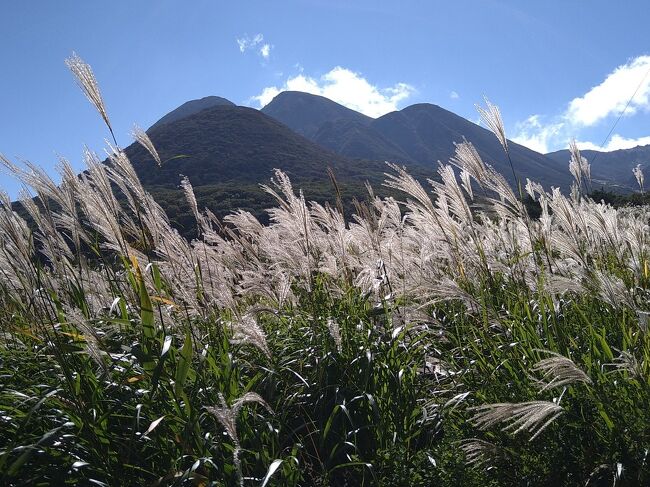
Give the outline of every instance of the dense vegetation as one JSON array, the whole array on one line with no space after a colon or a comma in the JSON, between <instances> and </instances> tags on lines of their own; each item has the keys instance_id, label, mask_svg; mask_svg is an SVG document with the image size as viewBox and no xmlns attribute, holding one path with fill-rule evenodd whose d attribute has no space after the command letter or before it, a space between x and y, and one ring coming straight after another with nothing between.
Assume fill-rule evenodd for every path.
<instances>
[{"instance_id":1,"label":"dense vegetation","mask_svg":"<svg viewBox=\"0 0 650 487\"><path fill-rule=\"evenodd\" d=\"M611 205L617 208L627 207L644 206L650 205L650 195L644 192L642 193L639 192L623 194L605 190L601 188L592 192L590 196L594 201L601 202Z\"/></svg>"},{"instance_id":2,"label":"dense vegetation","mask_svg":"<svg viewBox=\"0 0 650 487\"><path fill-rule=\"evenodd\" d=\"M229 182L218 184L203 185L194 188L197 204L201 208L208 209L221 219L239 210L247 211L264 224L269 223L269 215L267 209L274 205L275 200L257 184ZM357 201L367 201L367 191L364 183L352 181L340 182L336 179L328 180L318 179L300 184L300 188L307 200L325 204L337 205L337 198L347 218L351 217ZM197 225L192 211L180 188L176 189L155 186L146 188L165 211L172 225L185 237L191 239L197 237ZM378 195L386 196L392 191L380 186L377 190Z\"/></svg>"},{"instance_id":3,"label":"dense vegetation","mask_svg":"<svg viewBox=\"0 0 650 487\"><path fill-rule=\"evenodd\" d=\"M648 485L650 481L650 354L649 321L650 255L647 208L617 209L584 196L588 165L574 149L571 166L577 181L570 197L528 181L526 193L540 205L540 217L532 220L517 193L465 141L428 190L401 168L393 166L385 184L402 195L401 200L371 194L349 219L335 207L306 202L280 170L265 191L275 201L266 226L244 210L219 220L210 211L199 211L191 184L182 184L197 230L192 243L180 236L161 207L143 187L125 152L115 147L106 165L87 153L88 170L79 177L63 162L59 186L35 166L27 171L2 158L3 164L39 194L22 202L37 226L33 231L3 196L0 206L0 485L262 485L499 486ZM101 113L106 114L87 65L77 58L68 61ZM508 146L496 108L483 113L507 152ZM144 132L135 135L155 160L160 158Z\"/></svg>"}]
</instances>

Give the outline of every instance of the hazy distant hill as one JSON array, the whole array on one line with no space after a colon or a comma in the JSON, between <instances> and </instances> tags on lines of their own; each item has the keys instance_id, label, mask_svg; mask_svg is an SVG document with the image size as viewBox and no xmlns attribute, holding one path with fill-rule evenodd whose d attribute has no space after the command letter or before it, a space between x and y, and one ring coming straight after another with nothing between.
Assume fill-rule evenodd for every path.
<instances>
[{"instance_id":1,"label":"hazy distant hill","mask_svg":"<svg viewBox=\"0 0 650 487\"><path fill-rule=\"evenodd\" d=\"M604 186L608 189L627 192L638 190L638 185L632 173L633 168L639 163L650 180L650 145L607 152L585 150L580 152L591 164L591 171L594 187ZM546 155L561 165L568 166L570 155L569 150L560 150Z\"/></svg>"},{"instance_id":2,"label":"hazy distant hill","mask_svg":"<svg viewBox=\"0 0 650 487\"><path fill-rule=\"evenodd\" d=\"M466 139L474 144L482 157L512 182L513 178L509 162L497 140L491 132L447 110L433 104L416 104L374 119L348 109L326 98L299 92L282 92L263 110L294 130L307 136L319 144L347 157L388 160L412 166L426 167L430 171L435 171L438 161L446 162L454 154L454 143ZM510 142L510 152L519 178L523 181L528 177L548 186L552 185L568 187L571 177L567 167L562 167L545 156L520 145Z\"/></svg>"}]
</instances>

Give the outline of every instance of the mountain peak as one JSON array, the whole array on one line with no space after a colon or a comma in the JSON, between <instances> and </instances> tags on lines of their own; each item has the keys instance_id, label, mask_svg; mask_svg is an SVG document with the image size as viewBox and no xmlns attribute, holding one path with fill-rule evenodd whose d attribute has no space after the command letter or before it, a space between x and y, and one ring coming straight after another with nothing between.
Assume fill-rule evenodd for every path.
<instances>
[{"instance_id":1,"label":"mountain peak","mask_svg":"<svg viewBox=\"0 0 650 487\"><path fill-rule=\"evenodd\" d=\"M155 129L165 124L182 119L206 109L218 106L236 106L234 103L224 98L216 96L208 96L203 98L187 101L172 111L168 113L151 126L149 130Z\"/></svg>"},{"instance_id":2,"label":"mountain peak","mask_svg":"<svg viewBox=\"0 0 650 487\"><path fill-rule=\"evenodd\" d=\"M296 91L285 91L280 93L269 103L261 111L281 122L296 132L311 139L326 122L354 122L368 125L373 119L322 96Z\"/></svg>"}]
</instances>

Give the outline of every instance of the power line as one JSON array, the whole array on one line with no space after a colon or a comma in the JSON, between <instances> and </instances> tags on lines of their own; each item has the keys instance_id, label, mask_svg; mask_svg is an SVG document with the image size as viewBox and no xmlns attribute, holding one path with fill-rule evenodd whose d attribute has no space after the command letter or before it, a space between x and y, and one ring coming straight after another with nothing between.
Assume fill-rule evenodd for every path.
<instances>
[{"instance_id":1,"label":"power line","mask_svg":"<svg viewBox=\"0 0 650 487\"><path fill-rule=\"evenodd\" d=\"M636 95L646 79L650 73L650 68L649 68L639 83L634 92L627 102L624 108L621 112L610 130L600 146L601 149L603 149L609 138L612 134L617 125L629 107L632 101ZM593 163L597 158L600 152L597 152L591 162Z\"/></svg>"}]
</instances>

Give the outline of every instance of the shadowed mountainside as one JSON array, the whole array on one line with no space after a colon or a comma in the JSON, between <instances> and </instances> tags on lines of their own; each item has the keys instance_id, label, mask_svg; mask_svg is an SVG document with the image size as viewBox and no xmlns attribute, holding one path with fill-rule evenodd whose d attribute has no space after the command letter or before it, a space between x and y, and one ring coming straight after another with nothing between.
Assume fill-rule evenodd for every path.
<instances>
[{"instance_id":1,"label":"shadowed mountainside","mask_svg":"<svg viewBox=\"0 0 650 487\"><path fill-rule=\"evenodd\" d=\"M461 142L464 138L473 143L485 161L491 164L510 181L514 181L510 164L499 143L491 132L451 112L433 104L416 104L375 119L370 118L346 108L326 98L299 92L282 92L262 110L293 129L302 133L317 143L344 156L359 158L387 160L407 165L425 167L430 170L436 167L438 161L446 162L454 153L454 143ZM548 186L568 187L572 179L567 166L561 167L545 156L511 141L508 146L518 177L524 182L527 177Z\"/></svg>"},{"instance_id":2,"label":"shadowed mountainside","mask_svg":"<svg viewBox=\"0 0 650 487\"><path fill-rule=\"evenodd\" d=\"M338 123L353 122L362 126L370 124L374 119L350 109L321 96L295 91L285 91L278 94L271 102L261 109L262 112L280 121L296 132L312 140L324 123L337 121Z\"/></svg>"},{"instance_id":3,"label":"shadowed mountainside","mask_svg":"<svg viewBox=\"0 0 650 487\"><path fill-rule=\"evenodd\" d=\"M188 177L195 189L199 206L209 208L221 217L240 208L249 211L262 220L266 219L265 208L272 206L273 200L259 188L260 183L268 183L274 168L280 168L289 175L297 190L302 189L307 199L335 202L334 189L327 173L328 166L333 170L340 185L343 200L349 204L353 198L363 199L366 193L364 184L367 180L382 194L381 184L387 168L383 161L352 160L327 150L296 133L281 123L255 109L230 105L219 104L180 119L156 126L147 132L164 162L160 168L143 147L134 143L125 149L143 184L156 198L183 233L191 235L195 225L189 208L179 187L182 176Z\"/></svg>"},{"instance_id":4,"label":"shadowed mountainside","mask_svg":"<svg viewBox=\"0 0 650 487\"><path fill-rule=\"evenodd\" d=\"M639 189L636 179L633 175L632 170L638 163L647 175L650 165L650 145L607 152L588 150L584 150L580 152L591 164L591 172L594 188L603 186L610 190L618 192L631 192ZM560 150L546 155L560 166L567 166L570 159L569 150Z\"/></svg>"},{"instance_id":5,"label":"shadowed mountainside","mask_svg":"<svg viewBox=\"0 0 650 487\"><path fill-rule=\"evenodd\" d=\"M215 106L235 106L235 104L224 98L216 96L210 96L199 99L188 101L164 116L152 125L149 130L155 129L165 124L173 122L197 113L205 109L211 108Z\"/></svg>"}]
</instances>

